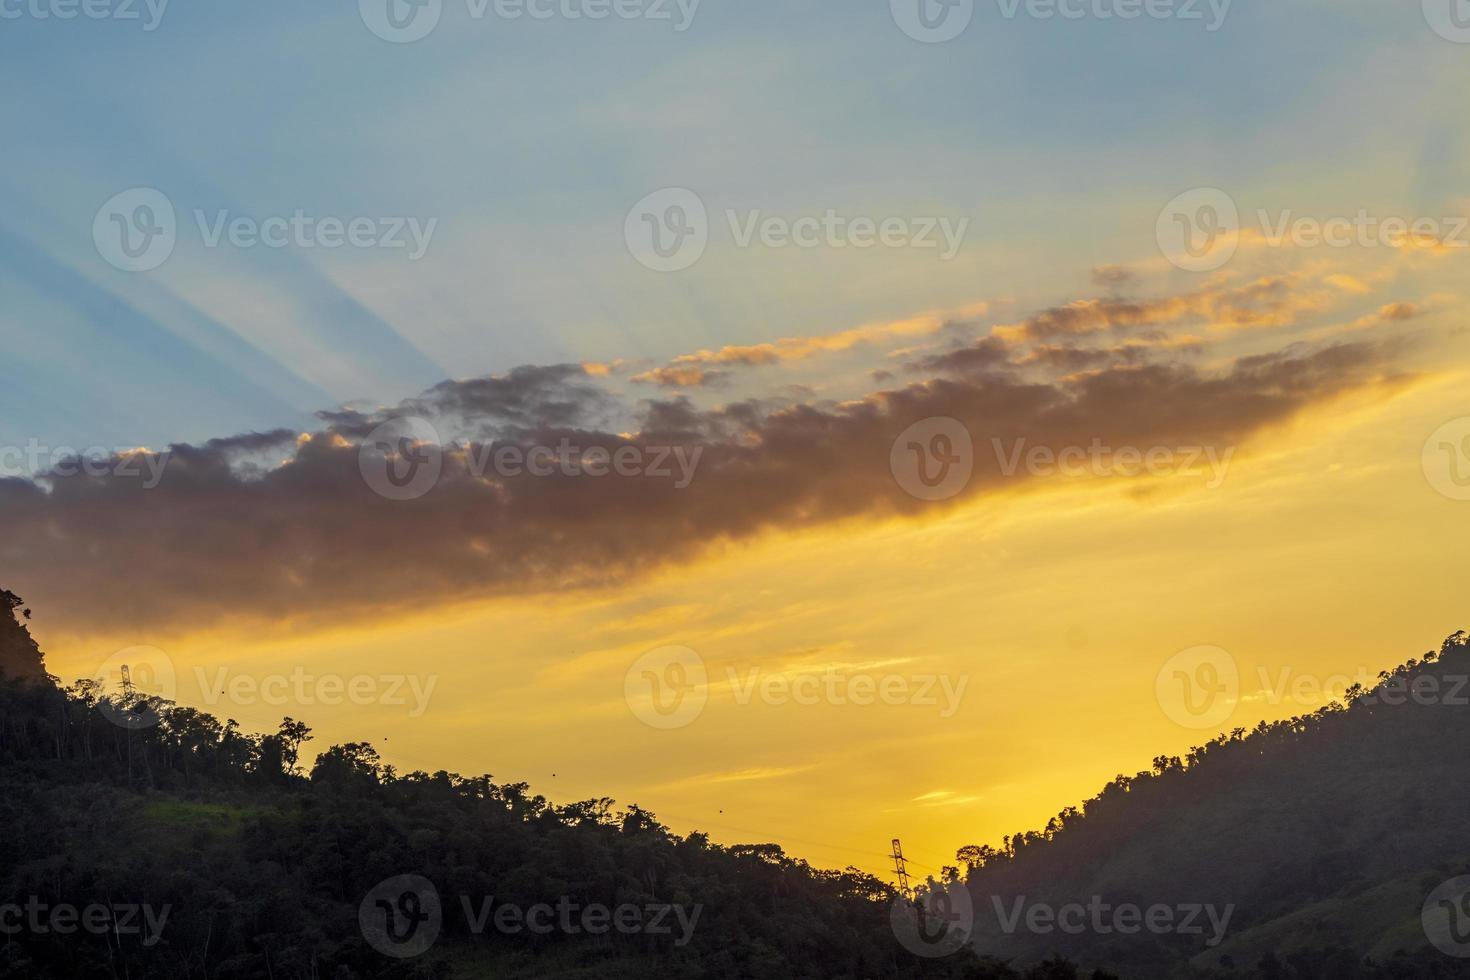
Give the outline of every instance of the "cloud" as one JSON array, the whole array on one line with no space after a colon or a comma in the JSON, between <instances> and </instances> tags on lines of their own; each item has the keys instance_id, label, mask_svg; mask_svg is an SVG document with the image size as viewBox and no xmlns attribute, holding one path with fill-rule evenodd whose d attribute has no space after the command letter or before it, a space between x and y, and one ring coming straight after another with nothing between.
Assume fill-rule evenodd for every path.
<instances>
[{"instance_id":1,"label":"cloud","mask_svg":"<svg viewBox=\"0 0 1470 980\"><path fill-rule=\"evenodd\" d=\"M70 629L182 631L234 621L283 624L335 623L485 596L516 596L622 584L651 569L695 560L723 542L846 520L919 515L938 506L906 494L890 467L898 435L922 419L962 419L974 441L973 475L953 504L1012 489L1035 477L1007 472L992 442L1025 438L1030 446L1235 446L1300 413L1353 391L1403 384L1398 347L1377 341L1280 347L1202 368L1166 343L1074 350L1064 328L1060 339L1022 351L995 337L919 362L926 377L840 402L749 399L707 409L679 396L630 403L598 372L579 365L527 366L496 377L445 381L398 406L324 411L314 432L274 431L173 446L162 481L153 489L117 473L0 480L0 550L11 586ZM408 416L430 422L446 441L439 480L418 499L389 500L370 488L360 464L375 457L379 426ZM643 460L645 475L496 472L481 465L497 453L561 445ZM1242 294L1154 301L1151 309L1233 308L1249 295L1289 304L1275 286L1255 285ZM1108 306L1083 314L1073 326L1161 324L1162 315ZM1055 327L1072 314L1050 314L1037 321ZM681 482L677 460L698 461Z\"/></svg>"},{"instance_id":2,"label":"cloud","mask_svg":"<svg viewBox=\"0 0 1470 980\"><path fill-rule=\"evenodd\" d=\"M907 365L909 371L966 374L973 374L996 369L1011 364L1012 346L997 336L989 336L967 345L959 346L942 353L928 355Z\"/></svg>"},{"instance_id":3,"label":"cloud","mask_svg":"<svg viewBox=\"0 0 1470 980\"><path fill-rule=\"evenodd\" d=\"M963 795L951 790L935 790L913 798L911 802L920 804L927 807L935 807L963 805L979 801L984 797L977 795Z\"/></svg>"},{"instance_id":4,"label":"cloud","mask_svg":"<svg viewBox=\"0 0 1470 980\"><path fill-rule=\"evenodd\" d=\"M646 371L633 376L631 380L636 383L653 384L661 387L682 388L714 386L721 383L729 377L728 372L712 371L693 364L672 365Z\"/></svg>"},{"instance_id":5,"label":"cloud","mask_svg":"<svg viewBox=\"0 0 1470 980\"><path fill-rule=\"evenodd\" d=\"M1222 330L1293 325L1303 313L1319 311L1326 304L1323 295L1298 289L1294 276L1279 275L1263 277L1239 286L1216 285L1190 293L1138 301L1113 297L1080 300L1041 311L1021 322L997 327L994 335L1013 343L1045 341L1066 337L1073 338L1108 332L1123 332L1152 326L1203 323Z\"/></svg>"},{"instance_id":6,"label":"cloud","mask_svg":"<svg viewBox=\"0 0 1470 980\"><path fill-rule=\"evenodd\" d=\"M596 376L579 364L561 364L550 366L521 366L506 375L440 383L409 405L409 409L453 416L476 423L480 432L509 431L538 431L548 427L578 425L613 407L613 400L595 381Z\"/></svg>"},{"instance_id":7,"label":"cloud","mask_svg":"<svg viewBox=\"0 0 1470 980\"><path fill-rule=\"evenodd\" d=\"M1394 322L1399 322L1412 319L1422 314L1422 308L1413 303L1399 302L1386 305L1380 309L1378 315L1383 321Z\"/></svg>"},{"instance_id":8,"label":"cloud","mask_svg":"<svg viewBox=\"0 0 1470 980\"><path fill-rule=\"evenodd\" d=\"M695 786L752 782L786 778L808 772L817 768L813 765L776 767L771 766L753 767L739 770L699 774L661 784L660 789L683 788Z\"/></svg>"},{"instance_id":9,"label":"cloud","mask_svg":"<svg viewBox=\"0 0 1470 980\"><path fill-rule=\"evenodd\" d=\"M1324 282L1347 292L1363 295L1369 294L1373 291L1372 287L1353 276L1343 273L1336 273L1324 277Z\"/></svg>"},{"instance_id":10,"label":"cloud","mask_svg":"<svg viewBox=\"0 0 1470 980\"><path fill-rule=\"evenodd\" d=\"M864 345L875 345L902 338L936 334L953 324L956 318L967 319L980 316L989 310L989 303L978 303L946 316L932 314L900 321L868 325L831 334L793 337L756 345L727 346L716 350L704 350L676 357L668 365L635 375L631 380L638 383L680 388L701 387L723 382L728 376L728 370L707 370L711 368L754 368L807 359L818 355L846 351Z\"/></svg>"},{"instance_id":11,"label":"cloud","mask_svg":"<svg viewBox=\"0 0 1470 980\"><path fill-rule=\"evenodd\" d=\"M1134 272L1123 266L1115 265L1105 265L1093 268L1091 275L1092 281L1097 287L1116 292L1126 292L1138 284L1138 277Z\"/></svg>"},{"instance_id":12,"label":"cloud","mask_svg":"<svg viewBox=\"0 0 1470 980\"><path fill-rule=\"evenodd\" d=\"M974 375L1002 368L1038 367L1063 373L1097 369L1109 365L1141 365L1160 352L1170 352L1177 357L1197 354L1204 349L1203 343L1192 335L1152 331L1143 332L1123 343L1100 347L1087 347L1071 339L1064 343L1038 343L1019 346L1002 337L999 327L996 333L967 344L957 344L942 352L930 354L905 366L911 371L959 375Z\"/></svg>"}]
</instances>

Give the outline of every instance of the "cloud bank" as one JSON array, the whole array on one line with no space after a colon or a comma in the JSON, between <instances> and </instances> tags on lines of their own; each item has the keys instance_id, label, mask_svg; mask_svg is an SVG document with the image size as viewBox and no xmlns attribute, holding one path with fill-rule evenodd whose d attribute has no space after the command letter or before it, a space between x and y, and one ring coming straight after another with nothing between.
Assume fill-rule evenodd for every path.
<instances>
[{"instance_id":1,"label":"cloud bank","mask_svg":"<svg viewBox=\"0 0 1470 980\"><path fill-rule=\"evenodd\" d=\"M165 475L155 488L114 472L0 480L0 548L10 585L71 629L113 630L146 626L178 631L235 621L333 621L484 596L515 596L619 584L659 566L692 561L719 543L853 519L919 515L1038 479L1005 469L992 441L1058 448L1077 445L1235 447L1302 413L1353 392L1402 384L1398 342L1356 334L1352 342L1291 343L1202 365L1199 344L1174 342L1173 327L1259 327L1316 304L1284 279L1144 301L1111 296L1058 307L958 340L943 322L852 332L834 338L694 355L669 367L770 370L775 362L872 345L875 355L905 357L905 378L842 400L755 398L704 406L681 394L639 400L607 366L526 366L496 377L446 381L399 406L322 411L314 431L249 433L170 448ZM937 417L961 420L974 438L973 474L950 503L935 505L907 493L890 464L895 440L914 423ZM377 445L384 425L407 419L426 420L445 442L437 481L413 499L388 499L364 479L364 460L380 451L388 464L420 450L412 441ZM627 473L604 463L601 474L485 469L484 460L561 445L608 459L696 458L697 470ZM932 347L885 352L884 344L918 337Z\"/></svg>"}]
</instances>

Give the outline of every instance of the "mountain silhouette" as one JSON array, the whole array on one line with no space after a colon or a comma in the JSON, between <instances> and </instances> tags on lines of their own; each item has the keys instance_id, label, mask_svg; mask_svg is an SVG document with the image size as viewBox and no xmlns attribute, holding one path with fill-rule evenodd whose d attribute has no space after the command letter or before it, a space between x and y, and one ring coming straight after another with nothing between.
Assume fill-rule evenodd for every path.
<instances>
[{"instance_id":1,"label":"mountain silhouette","mask_svg":"<svg viewBox=\"0 0 1470 980\"><path fill-rule=\"evenodd\" d=\"M1015 980L1016 973L966 952L937 959L897 942L891 922L893 887L860 870L819 871L773 844L714 845L703 832L677 836L644 809L602 798L555 805L523 784L443 772L398 774L364 741L329 746L308 763L302 751L313 735L306 723L287 717L275 732L253 735L197 709L85 678L63 689L38 672L40 655L20 639L11 639L27 669L0 681L0 980L74 980L340 980L509 977L614 978L934 978L938 980Z\"/></svg>"},{"instance_id":2,"label":"mountain silhouette","mask_svg":"<svg viewBox=\"0 0 1470 980\"><path fill-rule=\"evenodd\" d=\"M45 680L47 676L42 652L27 628L17 616L29 617L30 610L24 608L24 602L20 597L7 590L0 589L0 675L6 678L33 681Z\"/></svg>"},{"instance_id":3,"label":"mountain silhouette","mask_svg":"<svg viewBox=\"0 0 1470 980\"><path fill-rule=\"evenodd\" d=\"M1470 769L1461 753L1470 747L1470 647L1463 632L1450 637L1440 649L1383 674L1371 691L1360 686L1311 715L1223 734L1181 758L1160 756L1148 772L1119 777L1083 806L1062 811L1044 830L1007 837L1000 847L967 847L960 852L979 950L1022 965L1057 953L1086 965L1105 964L1126 976L1243 975L1274 977L1470 976L1470 878L1435 892L1470 871L1470 838L1463 832L1470 809ZM1120 929L1115 910L1124 905L1156 910L1156 928ZM1047 917L1068 905L1067 930ZM1180 927L1194 908L1192 927Z\"/></svg>"},{"instance_id":4,"label":"mountain silhouette","mask_svg":"<svg viewBox=\"0 0 1470 980\"><path fill-rule=\"evenodd\" d=\"M45 675L39 651L20 622L1 616L18 669L0 681L0 977L243 980L529 977L1019 980L1440 978L1470 976L1470 846L1461 830L1470 794L1460 753L1470 742L1470 647L1464 634L1310 716L1225 734L1180 759L1159 757L1150 772L1117 779L1081 808L1065 810L1045 829L959 850L957 865L907 898L865 871L822 871L768 843L719 846L699 831L677 836L644 809L602 798L555 805L523 784L439 771L399 774L365 741L328 746L307 763L311 727L288 716L275 732L251 735L200 710L85 679L63 689Z\"/></svg>"}]
</instances>

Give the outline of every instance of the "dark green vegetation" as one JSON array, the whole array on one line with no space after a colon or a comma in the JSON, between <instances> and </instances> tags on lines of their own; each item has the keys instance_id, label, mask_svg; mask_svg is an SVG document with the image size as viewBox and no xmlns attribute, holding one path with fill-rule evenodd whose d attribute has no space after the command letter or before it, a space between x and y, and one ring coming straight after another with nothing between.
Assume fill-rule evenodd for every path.
<instances>
[{"instance_id":1,"label":"dark green vegetation","mask_svg":"<svg viewBox=\"0 0 1470 980\"><path fill-rule=\"evenodd\" d=\"M526 787L445 773L394 774L365 743L330 747L309 766L302 751L311 730L288 718L276 733L256 737L191 708L101 692L88 680L62 690L50 682L0 681L0 822L0 978L168 978L298 980L405 977L745 978L749 977L954 978L1001 980L1018 974L983 964L968 953L926 959L905 951L890 928L891 889L870 874L816 870L771 845L719 847L700 834L677 837L635 805L619 811L607 798L554 807ZM487 897L528 908L538 903L701 907L688 943L677 945L681 934L533 935L471 930L459 896L478 908ZM437 942L420 957L396 960L370 947L359 924L359 905L380 882L407 873L433 881L443 901L443 927ZM50 916L60 905L100 914L145 905L163 920L154 943L142 915L133 921L139 932L57 931ZM29 927L26 906L37 905L43 930Z\"/></svg>"},{"instance_id":2,"label":"dark green vegetation","mask_svg":"<svg viewBox=\"0 0 1470 980\"><path fill-rule=\"evenodd\" d=\"M41 681L46 678L43 655L26 626L16 618L29 619L30 613L20 596L0 588L0 676Z\"/></svg>"},{"instance_id":3,"label":"dark green vegetation","mask_svg":"<svg viewBox=\"0 0 1470 980\"><path fill-rule=\"evenodd\" d=\"M644 810L601 799L555 807L526 786L446 773L395 773L364 742L329 747L308 764L309 727L289 718L272 734L253 735L192 708L100 691L92 681L61 688L46 678L28 631L0 614L0 642L16 653L0 694L0 977L339 980L412 977L719 978L956 978L1002 980L1263 977L1282 980L1470 976L1467 964L1428 947L1419 917L1425 897L1443 880L1470 872L1469 793L1462 753L1470 743L1470 707L1448 695L1470 666L1466 637L1384 679L1391 689L1437 681L1440 698L1370 696L1361 691L1311 717L1221 737L1183 759L1159 758L1152 773L1117 780L1081 810L1066 810L1044 831L961 851L980 947L997 958L917 956L900 942L891 923L893 890L865 872L817 870L770 845L716 846L700 833L677 837ZM992 897L1059 906L1098 895L1110 903L1235 905L1219 945L1194 935L998 931ZM477 909L492 895L496 904L699 908L695 928L666 934L475 929L461 899ZM432 880L442 901L442 932L421 956L386 956L365 937L358 912L379 884L402 874ZM109 929L132 906L148 908L159 928ZM76 907L78 920L47 918L60 907ZM78 928L86 915L99 916L104 928ZM40 930L24 918L39 908Z\"/></svg>"},{"instance_id":4,"label":"dark green vegetation","mask_svg":"<svg viewBox=\"0 0 1470 980\"><path fill-rule=\"evenodd\" d=\"M1158 757L1151 771L1117 779L1081 808L1062 811L1045 830L1008 837L1001 848L969 847L959 852L976 909L980 949L1023 963L1056 952L1086 964L1102 962L1128 977L1219 976L1345 980L1356 978L1470 976L1470 960L1451 957L1429 945L1420 915L1426 900L1439 884L1470 872L1470 642L1459 632L1439 650L1382 675L1374 689L1351 688L1345 699L1308 716L1225 734L1181 758ZM1039 934L1021 926L1009 934L997 925L996 899L1011 919L1018 896L1054 907L1093 900L1139 905L1235 907L1221 943L1206 946L1211 929L1203 914L1204 935L1092 930Z\"/></svg>"}]
</instances>

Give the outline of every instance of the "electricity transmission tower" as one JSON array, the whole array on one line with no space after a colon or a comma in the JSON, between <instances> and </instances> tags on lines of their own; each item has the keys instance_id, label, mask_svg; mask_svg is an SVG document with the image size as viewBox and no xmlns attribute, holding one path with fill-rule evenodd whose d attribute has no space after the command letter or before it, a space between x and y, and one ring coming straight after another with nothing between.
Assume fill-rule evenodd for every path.
<instances>
[{"instance_id":1,"label":"electricity transmission tower","mask_svg":"<svg viewBox=\"0 0 1470 980\"><path fill-rule=\"evenodd\" d=\"M912 891L909 874L907 869L906 860L903 853L900 839L894 838L892 842L892 851L899 888L906 899L912 897Z\"/></svg>"}]
</instances>

